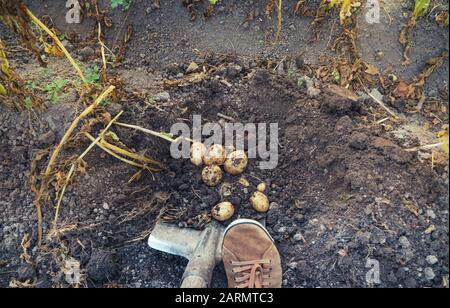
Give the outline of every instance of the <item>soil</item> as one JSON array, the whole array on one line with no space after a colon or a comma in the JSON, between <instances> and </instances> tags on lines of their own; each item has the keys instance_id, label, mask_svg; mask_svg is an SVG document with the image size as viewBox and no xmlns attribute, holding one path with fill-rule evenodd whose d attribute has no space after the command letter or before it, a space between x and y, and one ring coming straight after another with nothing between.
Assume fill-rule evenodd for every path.
<instances>
[{"instance_id":1,"label":"soil","mask_svg":"<svg viewBox=\"0 0 450 308\"><path fill-rule=\"evenodd\" d=\"M134 24L135 34L130 44L124 65L112 71L122 77L129 92L140 91L140 96L101 107L113 116L124 109L121 121L160 131L169 131L172 125L181 121L192 124L192 116L199 113L205 122L225 123L222 114L242 123L279 123L279 164L275 170L259 170L257 160L252 160L244 176L250 185L245 187L239 177L226 175L223 184L232 191L231 196L223 195L223 186L208 188L201 181L201 169L184 160L170 159L169 143L123 127L113 127L113 131L127 146L164 163L169 169L159 173L144 173L138 180L128 184L129 179L138 171L95 148L86 158L87 174L78 177L66 192L60 217L61 233L55 238L47 239L41 251L36 248L37 230L34 195L30 188L31 159L41 150L55 146L81 107L74 104L77 94L67 90L66 96L56 104L48 104L48 111L18 112L0 105L0 224L0 287L7 287L13 279L35 282L37 287L69 287L64 273L68 259L79 262L83 271L83 285L90 287L178 287L188 260L151 250L145 242L158 218L170 211L180 227L203 228L206 215L221 200L230 200L238 208L234 216L264 220L283 258L283 287L369 287L366 278L368 260L378 260L381 270L379 287L448 287L449 263L448 167L444 165L431 166L423 153L404 151L409 148L435 141L435 131L448 120L448 60L432 76L428 83L426 94L438 98L440 108L433 108L434 115L443 122L436 126L426 115L407 115L407 124L391 123L392 129L376 123L385 117L375 103L363 94L355 101L334 88L316 81L314 94L297 81L304 75L296 60L300 54L302 61L312 65L320 62L317 50L324 50L337 26L330 21L323 25L322 38L310 45L310 18L294 16L291 8L285 11L285 25L280 46L270 44L275 24L264 17L264 5L250 1L227 1L216 9L216 14L207 21L200 16L192 23L187 9L176 1L161 1L161 9L156 9L146 1L136 1L129 12L114 11L115 28L108 30L109 41L113 42L127 20ZM401 67L401 48L397 42L407 6L388 5L385 10L394 14L394 26L382 17L382 23L374 27L362 26L359 44L364 58L382 68L392 65L402 79L411 80L421 69L427 59L448 48L448 29L442 29L429 20L417 26L412 66L405 68ZM13 64L24 78L44 83L56 78L72 79L74 75L63 58L50 62L48 76L26 53L16 52ZM183 77L190 61L221 68L204 81L182 87L164 87L163 80ZM48 14L63 33L75 30L64 23L62 3L51 1L27 2L38 16ZM271 205L268 214L258 214L251 207L248 200L260 182L265 182ZM226 287L225 275L221 264L214 274L212 287ZM65 158L81 154L89 144L87 140L65 150ZM24 235L31 237L31 265L22 259ZM82 45L74 42L72 46L78 59L88 65L96 63L98 59L85 59ZM50 231L54 209L50 205L44 209L45 235ZM384 59L374 60L375 42L380 42L379 33L388 33L378 49L384 50ZM0 26L0 33L9 45L14 44L13 35ZM282 69L267 69L267 59L283 62ZM91 32L93 25L87 21L74 31ZM243 24L247 15L256 9L260 11L255 20ZM45 166L45 159L37 166L41 171Z\"/></svg>"}]
</instances>

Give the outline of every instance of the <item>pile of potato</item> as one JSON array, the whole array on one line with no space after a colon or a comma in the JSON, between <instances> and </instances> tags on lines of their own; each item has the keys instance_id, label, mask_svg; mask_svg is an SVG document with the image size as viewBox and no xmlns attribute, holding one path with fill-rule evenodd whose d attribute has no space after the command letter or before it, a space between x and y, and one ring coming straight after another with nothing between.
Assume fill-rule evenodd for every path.
<instances>
[{"instance_id":1,"label":"pile of potato","mask_svg":"<svg viewBox=\"0 0 450 308\"><path fill-rule=\"evenodd\" d=\"M190 159L193 164L197 166L205 166L202 172L202 179L205 184L211 187L214 187L220 184L223 178L223 172L221 166L223 166L225 171L232 175L239 175L245 172L249 161L245 151L237 151L233 148L227 149L221 145L216 144L207 149L204 144L198 142L194 142L191 147ZM257 190L250 199L250 203L255 210L259 212L264 213L269 210L269 198L265 195L266 185L262 183L258 185ZM214 207L211 213L213 218L219 221L227 221L234 215L235 209L234 205L229 202L221 202Z\"/></svg>"}]
</instances>

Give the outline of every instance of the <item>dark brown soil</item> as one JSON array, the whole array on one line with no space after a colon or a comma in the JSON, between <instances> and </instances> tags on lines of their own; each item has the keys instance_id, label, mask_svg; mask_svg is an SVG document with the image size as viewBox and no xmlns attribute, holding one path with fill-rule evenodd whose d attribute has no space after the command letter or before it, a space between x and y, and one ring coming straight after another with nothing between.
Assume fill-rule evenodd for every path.
<instances>
[{"instance_id":1,"label":"dark brown soil","mask_svg":"<svg viewBox=\"0 0 450 308\"><path fill-rule=\"evenodd\" d=\"M380 261L382 287L442 287L449 274L448 235L448 167L433 168L414 153L404 151L419 142L410 136L402 138L374 122L379 107L363 97L356 102L340 96L325 85L317 84L321 94L314 98L297 82L302 71L291 74L269 71L255 57L213 55L146 58L147 64L141 60L142 36L132 43L127 63L131 69L122 68L115 72L123 76L129 89L145 87L145 99L132 99L105 107L113 116L121 110L126 111L120 121L167 132L173 124L181 120L191 123L193 114L200 114L205 121L220 122L219 112L243 123L279 123L280 159L278 167L272 171L261 171L253 159L244 177L252 184L248 187L241 186L238 177L226 176L224 182L229 183L234 194L227 198L237 206L235 217L264 219L279 248L283 263L283 287L366 287L367 259ZM86 157L87 173L70 186L64 198L60 221L67 229L58 240L48 238L42 251L35 250L37 231L33 195L29 187L31 159L38 150L56 145L79 107L70 102L53 105L46 112L20 113L0 106L0 287L8 286L12 278L36 280L38 287L68 286L61 265L70 258L79 261L85 274L85 285L91 287L178 287L187 260L148 249L146 239L162 209L173 209L182 214L176 222L181 227L201 228L203 220L191 219L208 211L223 198L219 188L208 188L200 181L201 170L187 161L170 159L168 143L125 128L114 127L113 131L130 147L165 163L168 171L153 174L147 173L131 185L126 182L138 171L95 149ZM198 64L223 65L223 69L199 84L163 89L161 79L184 74L187 66L194 59ZM267 215L255 213L247 201L261 180L267 184L271 207ZM31 235L33 266L26 265L19 257L22 252L21 241L25 234ZM220 265L214 274L213 287L227 287L224 273ZM168 91L170 100L155 105L148 102L161 91ZM28 68L37 65L19 58L15 64L27 75L33 75ZM49 205L45 210L45 230L47 234L55 212ZM167 38L176 31L163 27L160 33L169 46L163 50L176 50ZM90 144L86 142L66 150L65 155L79 154ZM177 14L187 14L184 9L174 6ZM444 122L448 122L448 114L438 114ZM164 65L174 59L181 64ZM430 256L437 258L437 263L431 262ZM164 23L165 10L159 19ZM426 120L413 117L414 122ZM177 36L175 42L184 42Z\"/></svg>"}]
</instances>

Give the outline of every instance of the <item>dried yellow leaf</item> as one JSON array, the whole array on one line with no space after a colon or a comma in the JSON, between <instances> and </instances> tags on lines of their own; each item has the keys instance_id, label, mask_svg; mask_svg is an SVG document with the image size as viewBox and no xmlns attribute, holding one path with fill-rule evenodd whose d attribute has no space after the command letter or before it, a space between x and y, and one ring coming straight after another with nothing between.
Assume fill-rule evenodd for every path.
<instances>
[{"instance_id":1,"label":"dried yellow leaf","mask_svg":"<svg viewBox=\"0 0 450 308\"><path fill-rule=\"evenodd\" d=\"M7 91L5 87L1 84L0 85L0 95L7 95Z\"/></svg>"}]
</instances>

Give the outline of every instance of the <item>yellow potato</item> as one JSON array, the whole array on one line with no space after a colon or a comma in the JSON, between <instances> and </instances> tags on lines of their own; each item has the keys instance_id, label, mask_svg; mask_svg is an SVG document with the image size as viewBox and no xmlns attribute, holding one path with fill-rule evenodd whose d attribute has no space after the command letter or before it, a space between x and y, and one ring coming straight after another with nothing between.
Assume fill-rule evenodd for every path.
<instances>
[{"instance_id":1,"label":"yellow potato","mask_svg":"<svg viewBox=\"0 0 450 308\"><path fill-rule=\"evenodd\" d=\"M266 189L266 185L265 183L261 183L257 186L257 190L262 193L264 193Z\"/></svg>"},{"instance_id":2,"label":"yellow potato","mask_svg":"<svg viewBox=\"0 0 450 308\"><path fill-rule=\"evenodd\" d=\"M213 208L211 212L212 216L215 220L223 222L228 220L231 219L234 214L235 210L233 205L229 202L223 202L218 204Z\"/></svg>"},{"instance_id":3,"label":"yellow potato","mask_svg":"<svg viewBox=\"0 0 450 308\"><path fill-rule=\"evenodd\" d=\"M214 165L212 166L208 166L203 169L202 174L202 179L205 184L212 187L216 186L222 181L223 175L221 168L218 166Z\"/></svg>"},{"instance_id":4,"label":"yellow potato","mask_svg":"<svg viewBox=\"0 0 450 308\"><path fill-rule=\"evenodd\" d=\"M257 212L264 213L268 211L270 206L268 197L263 193L258 191L256 191L253 195L250 200L250 202L252 206Z\"/></svg>"},{"instance_id":5,"label":"yellow potato","mask_svg":"<svg viewBox=\"0 0 450 308\"><path fill-rule=\"evenodd\" d=\"M220 166L221 165L225 162L226 158L226 153L225 149L222 145L216 144L210 147L206 152L203 157L203 161L207 166L216 165Z\"/></svg>"},{"instance_id":6,"label":"yellow potato","mask_svg":"<svg viewBox=\"0 0 450 308\"><path fill-rule=\"evenodd\" d=\"M248 165L248 158L245 152L243 151L236 151L228 155L227 159L226 159L224 167L226 172L233 175L238 175L243 173L246 169Z\"/></svg>"},{"instance_id":7,"label":"yellow potato","mask_svg":"<svg viewBox=\"0 0 450 308\"><path fill-rule=\"evenodd\" d=\"M190 155L190 159L193 164L197 166L201 166L203 163L203 158L206 152L206 148L202 143L198 142L194 142L191 147Z\"/></svg>"}]
</instances>

